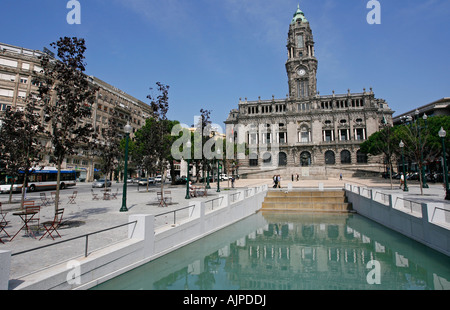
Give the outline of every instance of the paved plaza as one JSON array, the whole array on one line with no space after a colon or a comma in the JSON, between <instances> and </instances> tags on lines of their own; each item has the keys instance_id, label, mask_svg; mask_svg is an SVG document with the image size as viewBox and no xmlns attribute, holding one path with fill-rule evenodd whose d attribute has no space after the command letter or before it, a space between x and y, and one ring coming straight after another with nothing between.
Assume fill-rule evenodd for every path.
<instances>
[{"instance_id":1,"label":"paved plaza","mask_svg":"<svg viewBox=\"0 0 450 310\"><path fill-rule=\"evenodd\" d=\"M160 207L157 202L157 193L160 189L160 185L150 187L148 192L143 186L129 185L127 192L127 212L120 212L122 201L122 183L113 183L112 192L119 188L117 199L109 200L93 200L90 189L92 184L80 183L74 188L66 189L61 192L61 199L60 208L64 208L63 226L58 230L62 237L52 240L49 236L39 240L44 231L39 232L35 238L25 235L22 230L11 243L3 232L1 236L5 243L0 245L0 250L11 250L13 254L12 258L10 279L14 279L10 284L11 288L20 282L21 277L59 263L83 257L85 252L86 238L82 238L58 244L56 243L127 223L129 214L155 214L155 228L173 225L174 217L174 212L164 213L187 207L194 200L201 200L206 201L217 198L219 194L230 193L240 188L248 188L266 184L272 185L272 180L241 179L236 181L235 189L229 188L228 182L221 182L221 193L216 193L217 183L212 184L207 197L189 199L185 199L186 187L182 185L174 186L166 184L165 190L171 190L172 202L168 207ZM394 181L392 189L389 181L381 178L366 179L354 178L346 178L342 180L337 179L321 180L303 180L297 181L283 180L281 184L283 188L287 188L290 182L294 188L318 188L321 182L325 188L343 188L345 183L370 187L386 193L404 194L405 198L420 202L434 202L447 203L444 199L444 190L441 183L429 184L430 188L424 190L424 195L420 195L420 189L417 182L408 182L409 192L403 192L399 187L398 179ZM127 238L128 226L121 227L89 236L88 243L88 253ZM9 224L5 229L11 236L17 232L22 224L19 217L12 214L19 210L18 195L14 196L14 204L7 204L8 194L2 194L0 200L3 205L3 211L8 212L7 217ZM41 223L53 219L55 205L51 204L41 208L40 217ZM40 202L40 192L27 194L27 199ZM177 220L188 216L188 208L176 213ZM74 204L70 203L68 198L75 189L79 191ZM54 245L18 255L13 253L24 251L50 244ZM94 189L95 193L101 194L100 189Z\"/></svg>"}]
</instances>

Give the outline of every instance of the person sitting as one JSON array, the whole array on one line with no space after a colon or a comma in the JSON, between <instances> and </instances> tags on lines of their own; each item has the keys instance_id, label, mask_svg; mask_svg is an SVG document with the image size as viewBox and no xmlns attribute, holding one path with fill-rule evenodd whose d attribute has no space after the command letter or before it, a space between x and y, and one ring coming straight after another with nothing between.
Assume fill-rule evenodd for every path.
<instances>
[{"instance_id":1,"label":"person sitting","mask_svg":"<svg viewBox=\"0 0 450 310\"><path fill-rule=\"evenodd\" d=\"M197 197L195 188L192 186L192 182L190 180L189 182L189 193L190 197Z\"/></svg>"}]
</instances>

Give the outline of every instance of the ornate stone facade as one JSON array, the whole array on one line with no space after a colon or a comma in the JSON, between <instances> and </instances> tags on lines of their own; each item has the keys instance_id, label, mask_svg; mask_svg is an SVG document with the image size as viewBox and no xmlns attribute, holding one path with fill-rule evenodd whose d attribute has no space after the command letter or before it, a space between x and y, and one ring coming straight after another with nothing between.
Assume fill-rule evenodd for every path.
<instances>
[{"instance_id":1,"label":"ornate stone facade","mask_svg":"<svg viewBox=\"0 0 450 310\"><path fill-rule=\"evenodd\" d=\"M320 95L317 91L317 75L318 62L315 56L313 35L309 24L302 11L298 8L289 27L287 48L288 58L286 64L289 92L285 99L278 99L250 101L240 99L238 109L231 110L225 123L228 137L232 137L236 143L246 143L249 149L248 155L242 152L238 155L238 173L246 177L279 174L289 177L293 174L299 174L303 177L328 176L342 173L347 175L360 171L381 171L383 166L379 158L369 158L359 150L360 144L381 128L383 119L391 125L393 112L384 100L375 98L371 87L369 91L365 89L360 93L350 93L342 94Z\"/></svg>"}]
</instances>

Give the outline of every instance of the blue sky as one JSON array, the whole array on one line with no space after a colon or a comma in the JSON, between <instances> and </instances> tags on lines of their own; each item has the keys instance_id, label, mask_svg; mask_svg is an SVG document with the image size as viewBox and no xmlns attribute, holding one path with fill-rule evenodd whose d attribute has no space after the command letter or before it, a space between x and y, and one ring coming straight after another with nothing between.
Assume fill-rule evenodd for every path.
<instances>
[{"instance_id":1,"label":"blue sky","mask_svg":"<svg viewBox=\"0 0 450 310\"><path fill-rule=\"evenodd\" d=\"M376 97L385 99L396 115L450 95L450 0L381 0L381 25L369 25L365 19L370 10L366 8L367 0L102 0L81 0L81 25L69 25L65 19L70 10L66 8L67 0L1 0L0 42L40 50L63 36L85 37L87 44L86 60L88 74L93 75L147 103L146 97L158 81L170 86L170 107L168 116L190 126L201 108L212 110L212 121L222 126L230 110L237 107L239 98L257 99L285 98L288 88L285 64L287 58L286 41L290 22L299 2L313 30L318 68L318 89L321 95L335 93L359 92L372 86Z\"/></svg>"}]
</instances>

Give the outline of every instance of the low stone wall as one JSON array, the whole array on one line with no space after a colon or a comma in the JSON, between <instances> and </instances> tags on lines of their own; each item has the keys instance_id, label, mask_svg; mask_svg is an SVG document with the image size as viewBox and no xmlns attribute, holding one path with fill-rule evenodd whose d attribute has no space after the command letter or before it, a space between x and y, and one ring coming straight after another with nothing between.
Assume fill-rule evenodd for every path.
<instances>
[{"instance_id":1,"label":"low stone wall","mask_svg":"<svg viewBox=\"0 0 450 310\"><path fill-rule=\"evenodd\" d=\"M349 184L345 184L345 189L348 201L352 203L354 209L357 213L404 235L428 246L446 255L450 256L450 210L446 209L443 203L421 203L406 199L400 195L388 194L375 190L364 187Z\"/></svg>"},{"instance_id":2,"label":"low stone wall","mask_svg":"<svg viewBox=\"0 0 450 310\"><path fill-rule=\"evenodd\" d=\"M166 254L221 229L257 212L261 207L268 189L267 184L259 187L238 190L237 192L221 194L216 200L220 200L220 204L209 201L190 201L189 216L180 221L175 225L171 225L155 228L155 216L146 214L140 215L131 215L128 221L134 223L129 225L128 239L92 253L87 257L70 261L27 276L21 279L23 282L17 286L15 290L28 289L48 290L53 289L88 289ZM11 251L0 252L0 257L2 261L0 272L0 289L7 289L9 278L9 265L2 262L10 262L11 256Z\"/></svg>"}]
</instances>

